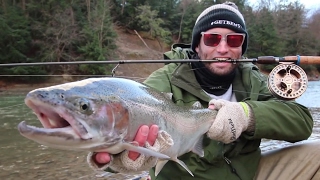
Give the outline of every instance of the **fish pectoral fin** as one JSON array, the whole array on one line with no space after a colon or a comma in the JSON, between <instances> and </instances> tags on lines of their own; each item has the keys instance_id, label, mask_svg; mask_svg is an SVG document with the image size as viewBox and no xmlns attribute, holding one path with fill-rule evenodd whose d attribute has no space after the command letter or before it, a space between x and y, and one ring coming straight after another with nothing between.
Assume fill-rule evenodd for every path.
<instances>
[{"instance_id":1,"label":"fish pectoral fin","mask_svg":"<svg viewBox=\"0 0 320 180\"><path fill-rule=\"evenodd\" d=\"M201 136L197 142L195 144L192 150L192 152L200 156L201 157L205 156L204 155L203 144L203 136Z\"/></svg>"},{"instance_id":2,"label":"fish pectoral fin","mask_svg":"<svg viewBox=\"0 0 320 180\"><path fill-rule=\"evenodd\" d=\"M181 165L181 166L189 172L189 174L193 176L194 177L193 173L191 171L184 162L176 158L177 159L171 159L174 161Z\"/></svg>"},{"instance_id":3,"label":"fish pectoral fin","mask_svg":"<svg viewBox=\"0 0 320 180\"><path fill-rule=\"evenodd\" d=\"M155 167L155 176L157 176L162 169L164 165L169 161L167 160L160 160L160 158L157 162L156 166Z\"/></svg>"},{"instance_id":4,"label":"fish pectoral fin","mask_svg":"<svg viewBox=\"0 0 320 180\"><path fill-rule=\"evenodd\" d=\"M126 149L130 151L134 151L145 155L152 156L162 159L170 159L170 157L166 155L159 152L154 151L143 147L133 145L129 143L123 143L124 150L125 149Z\"/></svg>"}]
</instances>

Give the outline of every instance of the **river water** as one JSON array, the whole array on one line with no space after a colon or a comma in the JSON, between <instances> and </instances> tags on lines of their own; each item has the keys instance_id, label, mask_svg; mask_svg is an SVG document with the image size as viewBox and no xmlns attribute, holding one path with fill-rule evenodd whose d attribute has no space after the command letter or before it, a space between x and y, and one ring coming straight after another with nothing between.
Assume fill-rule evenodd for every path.
<instances>
[{"instance_id":1,"label":"river water","mask_svg":"<svg viewBox=\"0 0 320 180\"><path fill-rule=\"evenodd\" d=\"M99 172L93 172L88 166L86 162L86 153L80 152L67 151L52 149L29 140L21 136L17 130L18 123L24 120L30 124L36 126L41 126L41 125L35 116L25 105L23 100L26 94L20 95L12 95L0 96L0 179L10 180L21 179L32 180L37 179L54 180L58 179L60 180L64 179L68 180L75 179L102 179L96 176L100 174ZM297 101L309 108L315 120L315 124L313 132L311 136L307 141L319 139L320 135L320 101L318 100L320 97L320 82L316 81L310 81L307 90ZM263 140L261 147L263 151L291 145L289 143L281 141ZM106 179L134 179L138 176L127 176L119 174L108 174Z\"/></svg>"}]
</instances>

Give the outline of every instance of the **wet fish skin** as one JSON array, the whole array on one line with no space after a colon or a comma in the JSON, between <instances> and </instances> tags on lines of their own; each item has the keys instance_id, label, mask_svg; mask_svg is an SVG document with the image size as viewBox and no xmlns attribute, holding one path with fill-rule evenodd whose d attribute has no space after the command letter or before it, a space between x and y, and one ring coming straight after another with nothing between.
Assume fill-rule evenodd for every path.
<instances>
[{"instance_id":1,"label":"wet fish skin","mask_svg":"<svg viewBox=\"0 0 320 180\"><path fill-rule=\"evenodd\" d=\"M177 157L188 152L192 151L203 157L202 139L204 134L208 131L218 111L200 107L200 103L195 103L193 107L184 107L178 106L171 101L171 94L160 92L135 81L125 78L112 78L91 78L83 80L49 87L36 89L28 93L25 99L26 105L32 109L41 122L44 128L39 128L30 126L23 122L18 125L18 129L22 135L32 140L50 147L60 149L83 151L104 152L108 152L112 154L116 154L124 150L130 150L135 151L160 158L156 166L156 175L160 172L162 168L168 160L172 160L180 164L192 175L191 171ZM174 144L172 147L161 153L156 152L145 148L132 145L133 140L139 127L144 124L149 125L155 124L159 125L160 130L163 130L170 134Z\"/></svg>"}]
</instances>

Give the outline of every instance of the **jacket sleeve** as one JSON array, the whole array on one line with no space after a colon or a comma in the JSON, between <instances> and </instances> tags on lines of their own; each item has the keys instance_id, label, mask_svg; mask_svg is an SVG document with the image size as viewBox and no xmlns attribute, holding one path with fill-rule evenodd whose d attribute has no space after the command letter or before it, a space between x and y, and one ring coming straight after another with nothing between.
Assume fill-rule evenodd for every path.
<instances>
[{"instance_id":1,"label":"jacket sleeve","mask_svg":"<svg viewBox=\"0 0 320 180\"><path fill-rule=\"evenodd\" d=\"M171 63L172 64L168 64L161 68L153 72L143 83L150 87L154 88L161 92L171 92L171 75L173 70L176 66L175 64Z\"/></svg>"},{"instance_id":2,"label":"jacket sleeve","mask_svg":"<svg viewBox=\"0 0 320 180\"><path fill-rule=\"evenodd\" d=\"M246 101L252 108L256 123L255 124L255 132L252 138L257 139L265 138L269 139L280 140L284 140L290 142L295 142L307 139L311 135L313 126L313 120L311 115L307 108L295 102L288 102L277 100L271 100L267 101Z\"/></svg>"},{"instance_id":3,"label":"jacket sleeve","mask_svg":"<svg viewBox=\"0 0 320 180\"><path fill-rule=\"evenodd\" d=\"M255 133L251 136L246 137L252 139L259 139L264 138L276 140L284 140L290 142L295 142L303 140L309 138L312 132L313 124L313 119L308 109L304 106L294 101L279 100L272 95L267 87L267 83L266 79L262 80L261 79L256 83L251 85L257 89L259 95L257 100L252 99L245 101L248 105L252 108L255 119ZM251 78L256 78L253 73ZM255 76L261 76L260 74Z\"/></svg>"}]
</instances>

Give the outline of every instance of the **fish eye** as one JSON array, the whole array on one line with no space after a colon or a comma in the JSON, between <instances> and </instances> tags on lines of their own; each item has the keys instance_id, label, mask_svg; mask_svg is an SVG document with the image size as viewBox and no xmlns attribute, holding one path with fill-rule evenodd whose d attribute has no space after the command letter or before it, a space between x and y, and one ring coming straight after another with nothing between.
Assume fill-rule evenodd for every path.
<instances>
[{"instance_id":1,"label":"fish eye","mask_svg":"<svg viewBox=\"0 0 320 180\"><path fill-rule=\"evenodd\" d=\"M79 103L79 107L81 112L88 114L91 114L92 113L91 109L90 104L87 100L81 100Z\"/></svg>"},{"instance_id":2,"label":"fish eye","mask_svg":"<svg viewBox=\"0 0 320 180\"><path fill-rule=\"evenodd\" d=\"M86 104L81 104L81 109L84 111L88 109L88 105Z\"/></svg>"}]
</instances>

